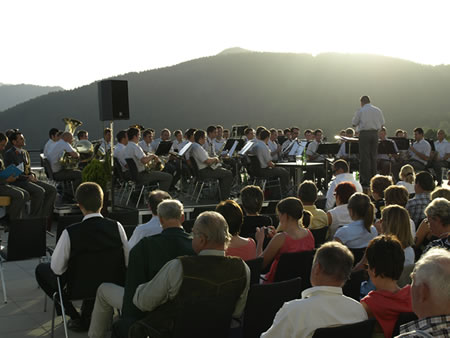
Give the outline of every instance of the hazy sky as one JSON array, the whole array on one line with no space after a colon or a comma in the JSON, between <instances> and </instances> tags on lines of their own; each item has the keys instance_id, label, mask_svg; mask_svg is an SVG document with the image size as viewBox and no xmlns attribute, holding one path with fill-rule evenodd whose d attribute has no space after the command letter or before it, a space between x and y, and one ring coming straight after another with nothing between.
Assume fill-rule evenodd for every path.
<instances>
[{"instance_id":1,"label":"hazy sky","mask_svg":"<svg viewBox=\"0 0 450 338\"><path fill-rule=\"evenodd\" d=\"M370 1L360 0L256 1L238 0L217 1L175 0L146 1L60 0L2 0L0 4L0 83L19 84L59 85L67 89L84 85L103 78L133 71L140 71L167 66L195 58L217 54L227 48L239 46L250 50L317 54L324 52L371 53L392 56L428 64L450 64L450 48L448 35L450 31L450 1L417 0L384 0Z\"/></svg>"}]
</instances>

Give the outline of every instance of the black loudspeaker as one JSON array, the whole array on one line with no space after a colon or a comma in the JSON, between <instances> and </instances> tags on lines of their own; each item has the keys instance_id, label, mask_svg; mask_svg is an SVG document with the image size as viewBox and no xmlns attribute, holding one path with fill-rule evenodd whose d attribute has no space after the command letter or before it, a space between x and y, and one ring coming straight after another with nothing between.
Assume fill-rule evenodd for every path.
<instances>
[{"instance_id":1,"label":"black loudspeaker","mask_svg":"<svg viewBox=\"0 0 450 338\"><path fill-rule=\"evenodd\" d=\"M124 120L129 120L129 111L128 88L128 82L125 80L103 80L98 83L99 104L100 121Z\"/></svg>"}]
</instances>

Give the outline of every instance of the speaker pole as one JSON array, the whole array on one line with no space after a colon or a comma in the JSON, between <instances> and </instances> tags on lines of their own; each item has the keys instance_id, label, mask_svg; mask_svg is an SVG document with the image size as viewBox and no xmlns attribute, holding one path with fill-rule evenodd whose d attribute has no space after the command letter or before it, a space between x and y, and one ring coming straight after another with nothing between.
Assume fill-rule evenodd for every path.
<instances>
[{"instance_id":1,"label":"speaker pole","mask_svg":"<svg viewBox=\"0 0 450 338\"><path fill-rule=\"evenodd\" d=\"M110 157L111 175L111 209L113 213L114 211L114 204L115 206L114 199L114 139L113 134L114 136L113 128L114 124L114 120L111 120L110 125L111 132L110 145L111 153Z\"/></svg>"}]
</instances>

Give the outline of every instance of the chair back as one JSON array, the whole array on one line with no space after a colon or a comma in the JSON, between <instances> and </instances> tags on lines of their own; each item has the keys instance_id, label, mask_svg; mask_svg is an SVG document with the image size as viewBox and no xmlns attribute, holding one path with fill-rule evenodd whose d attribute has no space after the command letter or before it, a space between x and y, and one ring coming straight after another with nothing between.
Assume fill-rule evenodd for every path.
<instances>
[{"instance_id":1,"label":"chair back","mask_svg":"<svg viewBox=\"0 0 450 338\"><path fill-rule=\"evenodd\" d=\"M349 324L338 326L333 327L321 328L317 329L312 337L315 338L343 337L350 338L368 338L372 337L373 330L375 325L376 321L375 319L371 319L353 324Z\"/></svg>"},{"instance_id":2,"label":"chair back","mask_svg":"<svg viewBox=\"0 0 450 338\"><path fill-rule=\"evenodd\" d=\"M362 282L367 280L368 278L367 272L364 270L360 270L358 271L352 272L350 276L350 279L346 281L345 285L343 287L343 294L359 302L360 298L360 292L361 284Z\"/></svg>"},{"instance_id":3,"label":"chair back","mask_svg":"<svg viewBox=\"0 0 450 338\"><path fill-rule=\"evenodd\" d=\"M199 177L199 168L195 158L193 157L192 156L190 162L189 160L190 166L191 170L192 168L192 173L194 177L198 179Z\"/></svg>"},{"instance_id":4,"label":"chair back","mask_svg":"<svg viewBox=\"0 0 450 338\"><path fill-rule=\"evenodd\" d=\"M400 326L409 322L414 321L418 319L417 315L413 312L409 312L407 313L400 313L395 325L394 328L392 337L394 337L400 334Z\"/></svg>"},{"instance_id":5,"label":"chair back","mask_svg":"<svg viewBox=\"0 0 450 338\"><path fill-rule=\"evenodd\" d=\"M261 166L259 160L256 155L248 155L250 162L247 169L250 176L255 177L261 177L261 172L260 174L261 168Z\"/></svg>"},{"instance_id":6,"label":"chair back","mask_svg":"<svg viewBox=\"0 0 450 338\"><path fill-rule=\"evenodd\" d=\"M251 286L248 294L246 306L244 311L243 336L246 338L260 337L262 333L268 330L272 324L276 314L285 302L300 298L300 288L302 283L301 278L295 278L293 279L277 283L263 284L255 284Z\"/></svg>"},{"instance_id":7,"label":"chair back","mask_svg":"<svg viewBox=\"0 0 450 338\"><path fill-rule=\"evenodd\" d=\"M45 168L44 169L46 175L48 179L54 181L53 172L49 161L45 156L43 153L40 154L41 166Z\"/></svg>"},{"instance_id":8,"label":"chair back","mask_svg":"<svg viewBox=\"0 0 450 338\"><path fill-rule=\"evenodd\" d=\"M249 267L251 276L250 277L250 285L257 284L259 284L260 276L262 269L263 261L263 257L257 257L257 258L250 260L245 261L245 262L248 266Z\"/></svg>"},{"instance_id":9,"label":"chair back","mask_svg":"<svg viewBox=\"0 0 450 338\"><path fill-rule=\"evenodd\" d=\"M326 237L328 230L328 226L326 226L319 229L309 229L313 235L315 240L315 247L318 248L326 241Z\"/></svg>"},{"instance_id":10,"label":"chair back","mask_svg":"<svg viewBox=\"0 0 450 338\"><path fill-rule=\"evenodd\" d=\"M113 170L115 178L117 179L119 183L124 182L125 180L124 173L123 175L122 167L119 161L116 157L113 157L114 162L114 166Z\"/></svg>"},{"instance_id":11,"label":"chair back","mask_svg":"<svg viewBox=\"0 0 450 338\"><path fill-rule=\"evenodd\" d=\"M132 158L127 158L125 159L130 173L131 180L137 183L138 177L138 170L136 164Z\"/></svg>"},{"instance_id":12,"label":"chair back","mask_svg":"<svg viewBox=\"0 0 450 338\"><path fill-rule=\"evenodd\" d=\"M281 255L278 264L277 269L275 273L274 280L276 282L292 279L296 277L301 277L302 283L300 291L304 290L311 287L310 276L315 250L310 250L312 251L308 251L289 253L285 253Z\"/></svg>"},{"instance_id":13,"label":"chair back","mask_svg":"<svg viewBox=\"0 0 450 338\"><path fill-rule=\"evenodd\" d=\"M31 218L29 219L20 219L11 222L8 240L6 260L11 261L24 260L31 258L41 257L46 255L46 224L47 226L46 218Z\"/></svg>"}]
</instances>

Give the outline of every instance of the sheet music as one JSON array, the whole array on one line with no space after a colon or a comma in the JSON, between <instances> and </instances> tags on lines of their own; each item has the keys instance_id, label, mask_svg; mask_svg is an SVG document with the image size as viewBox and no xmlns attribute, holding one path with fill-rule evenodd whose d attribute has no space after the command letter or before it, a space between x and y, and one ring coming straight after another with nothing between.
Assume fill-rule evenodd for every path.
<instances>
[{"instance_id":1,"label":"sheet music","mask_svg":"<svg viewBox=\"0 0 450 338\"><path fill-rule=\"evenodd\" d=\"M289 151L288 156L293 156L297 154L297 151L299 147L300 146L298 142L292 142L294 143L292 147L291 148L290 153Z\"/></svg>"},{"instance_id":2,"label":"sheet music","mask_svg":"<svg viewBox=\"0 0 450 338\"><path fill-rule=\"evenodd\" d=\"M246 153L254 144L253 142L249 142L237 153L240 155L245 155Z\"/></svg>"},{"instance_id":3,"label":"sheet music","mask_svg":"<svg viewBox=\"0 0 450 338\"><path fill-rule=\"evenodd\" d=\"M229 157L232 157L236 148L238 144L238 141L236 140L230 150L228 154Z\"/></svg>"},{"instance_id":4,"label":"sheet music","mask_svg":"<svg viewBox=\"0 0 450 338\"><path fill-rule=\"evenodd\" d=\"M179 151L178 155L181 156L183 156L191 146L192 144L192 142L188 142L187 144L183 146L183 148Z\"/></svg>"}]
</instances>

